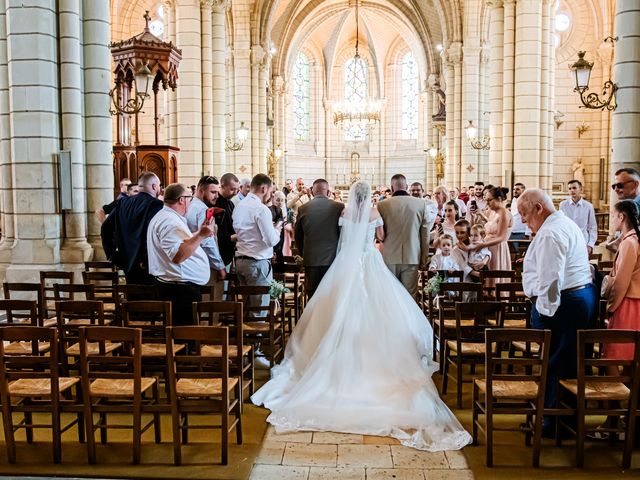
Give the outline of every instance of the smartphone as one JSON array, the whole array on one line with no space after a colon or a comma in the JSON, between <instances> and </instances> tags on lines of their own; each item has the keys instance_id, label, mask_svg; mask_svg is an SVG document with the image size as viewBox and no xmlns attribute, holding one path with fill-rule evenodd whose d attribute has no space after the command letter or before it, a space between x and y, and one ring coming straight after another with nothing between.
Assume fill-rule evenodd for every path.
<instances>
[{"instance_id":1,"label":"smartphone","mask_svg":"<svg viewBox=\"0 0 640 480\"><path fill-rule=\"evenodd\" d=\"M470 203L470 207L473 209L477 209L477 204L476 200L471 200Z\"/></svg>"}]
</instances>

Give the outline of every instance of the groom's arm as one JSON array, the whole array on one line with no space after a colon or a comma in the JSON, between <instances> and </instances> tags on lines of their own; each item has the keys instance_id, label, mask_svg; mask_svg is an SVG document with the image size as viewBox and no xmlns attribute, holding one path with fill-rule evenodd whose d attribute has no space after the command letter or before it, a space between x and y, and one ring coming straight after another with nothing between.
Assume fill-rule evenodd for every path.
<instances>
[{"instance_id":1,"label":"groom's arm","mask_svg":"<svg viewBox=\"0 0 640 480\"><path fill-rule=\"evenodd\" d=\"M427 202L425 202L424 209L422 213L422 220L420 228L420 245L421 249L420 254L420 266L421 270L425 270L428 263L429 247L429 233L433 225L432 215L429 210L429 206Z\"/></svg>"}]
</instances>

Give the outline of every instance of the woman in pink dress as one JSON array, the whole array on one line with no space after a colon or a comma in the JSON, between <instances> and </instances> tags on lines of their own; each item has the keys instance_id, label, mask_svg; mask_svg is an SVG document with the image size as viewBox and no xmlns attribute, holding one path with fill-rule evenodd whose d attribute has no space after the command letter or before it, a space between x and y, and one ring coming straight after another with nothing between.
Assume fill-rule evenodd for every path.
<instances>
[{"instance_id":1,"label":"woman in pink dress","mask_svg":"<svg viewBox=\"0 0 640 480\"><path fill-rule=\"evenodd\" d=\"M484 226L486 234L485 242L481 244L472 244L467 249L471 251L486 247L491 251L491 259L489 263L489 270L511 270L511 258L507 241L511 233L512 222L512 218L511 214L503 205L509 189L500 187L494 187L485 194L490 215L487 215L487 222Z\"/></svg>"},{"instance_id":2,"label":"woman in pink dress","mask_svg":"<svg viewBox=\"0 0 640 480\"><path fill-rule=\"evenodd\" d=\"M607 299L607 308L612 314L609 320L608 328L612 329L633 330L640 330L640 231L638 225L638 206L633 200L622 200L615 205L612 223L615 230L621 231L621 239L611 273L604 278L603 285L603 294ZM625 360L633 360L633 344L607 344L604 348L604 354L606 358Z\"/></svg>"}]
</instances>

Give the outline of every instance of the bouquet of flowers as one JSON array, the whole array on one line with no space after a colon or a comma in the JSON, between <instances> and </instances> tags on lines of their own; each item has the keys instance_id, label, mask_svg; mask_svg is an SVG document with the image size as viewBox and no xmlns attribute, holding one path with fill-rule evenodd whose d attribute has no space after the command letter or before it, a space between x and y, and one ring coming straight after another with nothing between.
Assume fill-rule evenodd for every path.
<instances>
[{"instance_id":1,"label":"bouquet of flowers","mask_svg":"<svg viewBox=\"0 0 640 480\"><path fill-rule=\"evenodd\" d=\"M276 300L280 298L281 297L283 293L290 293L290 291L283 283L273 280L270 286L269 294L271 298Z\"/></svg>"},{"instance_id":2,"label":"bouquet of flowers","mask_svg":"<svg viewBox=\"0 0 640 480\"><path fill-rule=\"evenodd\" d=\"M441 274L437 274L429 279L425 288L425 292L431 292L432 297L436 297L440 290L440 286L444 279L439 275Z\"/></svg>"}]
</instances>

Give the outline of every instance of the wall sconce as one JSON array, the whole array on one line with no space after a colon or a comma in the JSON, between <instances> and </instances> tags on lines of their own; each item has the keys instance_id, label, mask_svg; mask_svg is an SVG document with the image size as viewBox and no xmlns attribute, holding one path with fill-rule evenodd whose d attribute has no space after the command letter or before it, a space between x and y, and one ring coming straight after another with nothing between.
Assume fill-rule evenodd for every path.
<instances>
[{"instance_id":1,"label":"wall sconce","mask_svg":"<svg viewBox=\"0 0 640 480\"><path fill-rule=\"evenodd\" d=\"M481 140L478 136L478 128L474 125L472 120L469 120L469 124L465 129L467 137L472 147L477 150L490 150L490 139L489 135L484 135Z\"/></svg>"},{"instance_id":2,"label":"wall sconce","mask_svg":"<svg viewBox=\"0 0 640 480\"><path fill-rule=\"evenodd\" d=\"M612 111L616 109L616 102L615 93L618 87L611 80L607 80L604 84L602 92L602 99L597 93L591 92L585 96L585 92L589 89L589 82L592 69L593 63L585 60L585 51L579 51L577 61L569 67L574 73L576 86L573 90L579 92L582 104L579 108L598 109ZM617 38L607 37L606 41L616 42Z\"/></svg>"},{"instance_id":3,"label":"wall sconce","mask_svg":"<svg viewBox=\"0 0 640 480\"><path fill-rule=\"evenodd\" d=\"M576 128L577 130L579 140L583 134L590 130L590 125L586 125L584 121L582 121L582 124L577 126Z\"/></svg>"},{"instance_id":4,"label":"wall sconce","mask_svg":"<svg viewBox=\"0 0 640 480\"><path fill-rule=\"evenodd\" d=\"M268 176L273 180L275 180L276 170L276 166L280 159L282 158L283 152L282 148L279 145L274 148L270 150L267 158Z\"/></svg>"},{"instance_id":5,"label":"wall sconce","mask_svg":"<svg viewBox=\"0 0 640 480\"><path fill-rule=\"evenodd\" d=\"M239 127L236 131L235 141L228 137L225 138L225 151L238 151L243 149L244 143L248 138L249 130L244 126L244 122L241 122Z\"/></svg>"}]
</instances>

